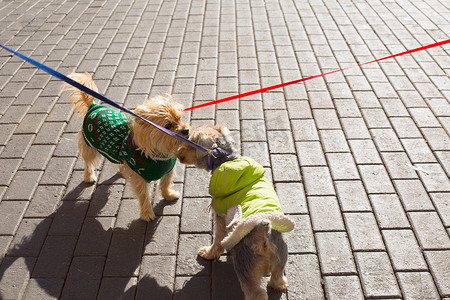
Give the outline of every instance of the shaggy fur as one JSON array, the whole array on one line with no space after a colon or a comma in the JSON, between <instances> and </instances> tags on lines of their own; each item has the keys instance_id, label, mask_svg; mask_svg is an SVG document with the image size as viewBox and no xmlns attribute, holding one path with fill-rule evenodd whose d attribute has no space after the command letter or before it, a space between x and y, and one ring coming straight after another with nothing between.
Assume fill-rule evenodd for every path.
<instances>
[{"instance_id":1,"label":"shaggy fur","mask_svg":"<svg viewBox=\"0 0 450 300\"><path fill-rule=\"evenodd\" d=\"M154 160L166 160L174 157L182 143L151 125L134 117L128 126L134 131L134 142L138 149L142 151L146 156ZM182 108L169 97L160 97L149 99L137 107L133 112L155 123L179 134L185 136L189 135L190 127L182 122L181 117L183 112ZM145 180L135 172L126 164L122 164L119 169L131 185L139 203L141 220L149 221L155 218L149 193L147 180ZM99 152L87 145L80 130L79 134L78 145L80 153L85 165L84 182L92 183L97 180L95 172L101 156ZM74 110L84 116L94 102L95 98L71 86L66 84L63 89L69 91ZM173 182L174 168L161 178L158 185L164 199L168 201L173 201L179 198L179 194L171 189ZM74 73L69 76L76 81L96 91L97 88L91 76L87 74Z\"/></svg>"},{"instance_id":2,"label":"shaggy fur","mask_svg":"<svg viewBox=\"0 0 450 300\"><path fill-rule=\"evenodd\" d=\"M281 233L272 229L269 221L259 224L236 245L232 250L233 265L246 299L268 299L267 291L261 286L261 280L265 275L272 274L267 284L277 290L284 290L288 286L284 271L286 265L288 253L287 246L282 237ZM181 162L187 164L192 164L199 168L207 170L212 172L223 163L238 158L237 150L235 148L233 140L228 129L222 126L203 126L192 130L190 138L193 141L209 149L213 149L218 147L231 153L229 156L214 159L212 163L212 169L209 167L207 155L203 152L199 151L188 145L183 145L179 150L177 155ZM227 235L225 218L214 212L214 240L211 246L203 247L197 253L206 260L215 260L226 250L222 247L221 242Z\"/></svg>"}]
</instances>

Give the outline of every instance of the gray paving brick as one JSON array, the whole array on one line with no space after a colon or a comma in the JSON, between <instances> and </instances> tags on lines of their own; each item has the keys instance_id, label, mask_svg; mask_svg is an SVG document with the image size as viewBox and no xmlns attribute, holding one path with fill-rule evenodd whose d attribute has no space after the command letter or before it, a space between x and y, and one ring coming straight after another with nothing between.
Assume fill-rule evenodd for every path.
<instances>
[{"instance_id":1,"label":"gray paving brick","mask_svg":"<svg viewBox=\"0 0 450 300\"><path fill-rule=\"evenodd\" d=\"M431 151L431 150L424 139L400 139L412 163L431 163L436 162L436 159Z\"/></svg>"},{"instance_id":2,"label":"gray paving brick","mask_svg":"<svg viewBox=\"0 0 450 300\"><path fill-rule=\"evenodd\" d=\"M424 253L431 270L431 273L436 283L439 292L441 297L449 297L450 293L449 287L447 283L449 282L449 272L448 272L450 260L449 259L450 255L450 251L446 250L447 251L425 251Z\"/></svg>"},{"instance_id":3,"label":"gray paving brick","mask_svg":"<svg viewBox=\"0 0 450 300\"><path fill-rule=\"evenodd\" d=\"M450 190L450 182L449 178L439 164L417 164L416 167L418 169L418 173L424 185L428 192L442 192Z\"/></svg>"},{"instance_id":4,"label":"gray paving brick","mask_svg":"<svg viewBox=\"0 0 450 300\"><path fill-rule=\"evenodd\" d=\"M9 141L8 142L5 148L1 153L0 158L23 158L31 145L35 136L31 134L22 134L20 135L13 135Z\"/></svg>"},{"instance_id":5,"label":"gray paving brick","mask_svg":"<svg viewBox=\"0 0 450 300\"><path fill-rule=\"evenodd\" d=\"M355 274L356 270L350 245L347 235L343 232L319 232L321 233L316 233L317 245L319 259L321 266L321 273L325 275L335 274Z\"/></svg>"},{"instance_id":6,"label":"gray paving brick","mask_svg":"<svg viewBox=\"0 0 450 300\"><path fill-rule=\"evenodd\" d=\"M327 153L326 156L328 160L330 167L331 173L333 180L346 180L359 179L358 171L352 156L350 153Z\"/></svg>"},{"instance_id":7,"label":"gray paving brick","mask_svg":"<svg viewBox=\"0 0 450 300\"><path fill-rule=\"evenodd\" d=\"M113 234L110 247L106 261L105 267L103 272L103 276L124 277L137 276L139 271L139 266L143 252L144 237L142 235L124 234ZM125 256L128 259L124 259Z\"/></svg>"},{"instance_id":8,"label":"gray paving brick","mask_svg":"<svg viewBox=\"0 0 450 300\"><path fill-rule=\"evenodd\" d=\"M136 277L103 277L98 294L97 298L103 300L112 299L120 294L124 300L134 299L138 282Z\"/></svg>"},{"instance_id":9,"label":"gray paving brick","mask_svg":"<svg viewBox=\"0 0 450 300\"><path fill-rule=\"evenodd\" d=\"M26 209L28 202L26 201L2 201L0 204L0 210L2 217L0 223L0 234L5 235L14 235L21 221Z\"/></svg>"},{"instance_id":10,"label":"gray paving brick","mask_svg":"<svg viewBox=\"0 0 450 300\"><path fill-rule=\"evenodd\" d=\"M183 202L183 208L182 206L183 215L181 219L181 226L180 228L182 233L191 232L208 232L212 230L212 215L209 210L209 206L211 205L211 198L190 198Z\"/></svg>"},{"instance_id":11,"label":"gray paving brick","mask_svg":"<svg viewBox=\"0 0 450 300\"><path fill-rule=\"evenodd\" d=\"M326 152L349 152L349 148L342 130L321 130L320 132L321 140L323 144L324 150Z\"/></svg>"},{"instance_id":12,"label":"gray paving brick","mask_svg":"<svg viewBox=\"0 0 450 300\"><path fill-rule=\"evenodd\" d=\"M39 253L47 235L49 227L51 223L51 218L43 219L27 219L29 218L23 220L16 233L9 247L8 255L15 256L31 256L35 257L39 256Z\"/></svg>"},{"instance_id":13,"label":"gray paving brick","mask_svg":"<svg viewBox=\"0 0 450 300\"><path fill-rule=\"evenodd\" d=\"M283 235L286 242L288 246L289 253L316 253L316 250L310 217L306 215L291 215L288 217L295 222L296 226L294 230L290 232Z\"/></svg>"},{"instance_id":14,"label":"gray paving brick","mask_svg":"<svg viewBox=\"0 0 450 300\"><path fill-rule=\"evenodd\" d=\"M290 298L307 299L307 298L314 299L324 299L324 292L321 283L319 264L317 256L312 254L305 254L303 255L291 255L287 263L286 270L286 276L289 282L288 293Z\"/></svg>"},{"instance_id":15,"label":"gray paving brick","mask_svg":"<svg viewBox=\"0 0 450 300\"><path fill-rule=\"evenodd\" d=\"M436 212L409 212L408 214L414 231L416 234L420 244L423 249L428 249L432 250L437 249L443 249L450 248L450 238L445 230L443 225Z\"/></svg>"},{"instance_id":16,"label":"gray paving brick","mask_svg":"<svg viewBox=\"0 0 450 300\"><path fill-rule=\"evenodd\" d=\"M32 277L37 278L65 278L70 266L71 261L77 238L76 236L48 236L43 246L32 273Z\"/></svg>"},{"instance_id":17,"label":"gray paving brick","mask_svg":"<svg viewBox=\"0 0 450 300\"><path fill-rule=\"evenodd\" d=\"M303 184L294 182L290 183L290 182L283 183L275 183L275 188L278 195L283 212L287 214L302 213L307 213L307 207L305 194Z\"/></svg>"},{"instance_id":18,"label":"gray paving brick","mask_svg":"<svg viewBox=\"0 0 450 300\"><path fill-rule=\"evenodd\" d=\"M370 138L370 134L367 128L363 119L361 118L340 118L341 122L344 133L346 135L347 139L365 139Z\"/></svg>"},{"instance_id":19,"label":"gray paving brick","mask_svg":"<svg viewBox=\"0 0 450 300\"><path fill-rule=\"evenodd\" d=\"M303 120L292 120L291 124L294 136L294 140L297 141L318 141L319 139L317 130L313 120L309 119L305 119Z\"/></svg>"},{"instance_id":20,"label":"gray paving brick","mask_svg":"<svg viewBox=\"0 0 450 300\"><path fill-rule=\"evenodd\" d=\"M418 177L413 167L406 154L407 153L401 153L395 152L396 153L386 152L381 154L387 168L389 174L392 179L414 179Z\"/></svg>"},{"instance_id":21,"label":"gray paving brick","mask_svg":"<svg viewBox=\"0 0 450 300\"><path fill-rule=\"evenodd\" d=\"M103 217L101 218L86 218L85 220L78 239L74 255L78 256L87 255L101 255L106 256L107 254L111 239L112 234L112 230L113 224L115 220L114 218Z\"/></svg>"},{"instance_id":22,"label":"gray paving brick","mask_svg":"<svg viewBox=\"0 0 450 300\"><path fill-rule=\"evenodd\" d=\"M385 249L382 238L375 219L374 215L371 213L345 213L344 218L349 235L353 250L383 250Z\"/></svg>"},{"instance_id":23,"label":"gray paving brick","mask_svg":"<svg viewBox=\"0 0 450 300\"><path fill-rule=\"evenodd\" d=\"M372 129L369 131L373 134L374 141L379 151L403 151L403 149L399 140L396 136L394 131L391 129L388 128L384 129Z\"/></svg>"},{"instance_id":24,"label":"gray paving brick","mask_svg":"<svg viewBox=\"0 0 450 300\"><path fill-rule=\"evenodd\" d=\"M39 133L37 134L35 139L33 143L38 144L56 144L58 141L61 135L64 128L65 123L61 122L44 122L44 123L41 127Z\"/></svg>"},{"instance_id":25,"label":"gray paving brick","mask_svg":"<svg viewBox=\"0 0 450 300\"><path fill-rule=\"evenodd\" d=\"M285 154L287 155L277 154L272 154L271 157L271 161L273 176L274 181L300 181L301 179L300 171L298 167L297 157L294 155ZM292 167L288 168L285 168L286 165Z\"/></svg>"},{"instance_id":26,"label":"gray paving brick","mask_svg":"<svg viewBox=\"0 0 450 300\"><path fill-rule=\"evenodd\" d=\"M317 231L344 230L344 226L338 203L336 197L332 196L323 196L321 197L308 197L309 208L312 222L313 230Z\"/></svg>"},{"instance_id":27,"label":"gray paving brick","mask_svg":"<svg viewBox=\"0 0 450 300\"><path fill-rule=\"evenodd\" d=\"M297 142L296 145L298 153L298 157L300 162L300 166L326 166L326 162L320 142L310 141L312 142L307 142Z\"/></svg>"},{"instance_id":28,"label":"gray paving brick","mask_svg":"<svg viewBox=\"0 0 450 300\"><path fill-rule=\"evenodd\" d=\"M324 167L302 167L301 169L302 171L306 194L309 196L312 195L334 195L335 193L331 177L329 173L328 168Z\"/></svg>"},{"instance_id":29,"label":"gray paving brick","mask_svg":"<svg viewBox=\"0 0 450 300\"><path fill-rule=\"evenodd\" d=\"M409 228L410 226L407 218L400 201L397 195L382 194L384 195L370 195L370 200L374 209L375 215L380 228ZM394 214L391 212L397 212Z\"/></svg>"},{"instance_id":30,"label":"gray paving brick","mask_svg":"<svg viewBox=\"0 0 450 300\"><path fill-rule=\"evenodd\" d=\"M430 198L421 182L418 180L394 180L395 187L396 187L399 194L401 200L404 206L406 211L419 210L434 210L434 207L430 199Z\"/></svg>"},{"instance_id":31,"label":"gray paving brick","mask_svg":"<svg viewBox=\"0 0 450 300\"><path fill-rule=\"evenodd\" d=\"M422 128L421 131L423 134L426 140L433 151L444 150L442 151L449 150L450 148L450 139L448 135L444 130L443 128Z\"/></svg>"},{"instance_id":32,"label":"gray paving brick","mask_svg":"<svg viewBox=\"0 0 450 300\"><path fill-rule=\"evenodd\" d=\"M372 211L368 198L361 181L351 181L339 181L335 182L337 192L337 196L341 207L343 212L358 211Z\"/></svg>"},{"instance_id":33,"label":"gray paving brick","mask_svg":"<svg viewBox=\"0 0 450 300\"><path fill-rule=\"evenodd\" d=\"M240 287L238 280L234 271L232 261L228 255L227 257L221 256L218 261L212 263L212 270L213 268L212 277L211 298L224 300L230 298L228 297L239 299L245 297Z\"/></svg>"},{"instance_id":34,"label":"gray paving brick","mask_svg":"<svg viewBox=\"0 0 450 300\"><path fill-rule=\"evenodd\" d=\"M387 296L396 297L400 297L400 291L393 271L389 261L388 255L384 252L357 252L355 255L357 265L360 271L360 277L365 297L389 297Z\"/></svg>"},{"instance_id":35,"label":"gray paving brick","mask_svg":"<svg viewBox=\"0 0 450 300\"><path fill-rule=\"evenodd\" d=\"M38 186L34 194L32 199L27 208L25 215L25 217L37 218L42 217L40 218L46 217L52 214L56 209L63 194L64 190L64 186Z\"/></svg>"},{"instance_id":36,"label":"gray paving brick","mask_svg":"<svg viewBox=\"0 0 450 300\"><path fill-rule=\"evenodd\" d=\"M61 299L88 298L95 298L98 292L101 280L103 268L105 261L105 257L99 256L93 256L91 257L75 257L72 263L67 276L67 283L63 288Z\"/></svg>"},{"instance_id":37,"label":"gray paving brick","mask_svg":"<svg viewBox=\"0 0 450 300\"><path fill-rule=\"evenodd\" d=\"M369 193L393 193L394 189L391 182L389 177L385 169L382 165L360 165L359 168L361 176L368 192Z\"/></svg>"},{"instance_id":38,"label":"gray paving brick","mask_svg":"<svg viewBox=\"0 0 450 300\"><path fill-rule=\"evenodd\" d=\"M362 290L361 285L357 276L325 276L324 279L325 292L328 299L364 299Z\"/></svg>"},{"instance_id":39,"label":"gray paving brick","mask_svg":"<svg viewBox=\"0 0 450 300\"><path fill-rule=\"evenodd\" d=\"M439 294L434 283L431 275L427 272L397 272L399 283L405 298L416 299L440 299Z\"/></svg>"},{"instance_id":40,"label":"gray paving brick","mask_svg":"<svg viewBox=\"0 0 450 300\"><path fill-rule=\"evenodd\" d=\"M108 185L98 185L92 197L87 214L87 216L91 217L104 216L110 216L115 217L118 212L123 191L123 185ZM136 220L139 215L139 211L136 211Z\"/></svg>"},{"instance_id":41,"label":"gray paving brick","mask_svg":"<svg viewBox=\"0 0 450 300\"><path fill-rule=\"evenodd\" d=\"M17 258L9 257L4 259L3 263L0 268L0 274L2 274L2 279L0 282L0 295L5 299L18 299L23 293L29 280L30 276L30 271L35 263L36 259L32 257L21 257Z\"/></svg>"},{"instance_id":42,"label":"gray paving brick","mask_svg":"<svg viewBox=\"0 0 450 300\"><path fill-rule=\"evenodd\" d=\"M0 184L3 185L9 185L17 170L21 161L20 159L2 159L2 168L0 168Z\"/></svg>"},{"instance_id":43,"label":"gray paving brick","mask_svg":"<svg viewBox=\"0 0 450 300\"><path fill-rule=\"evenodd\" d=\"M414 233L410 230L383 230L382 232L385 240L388 252L391 258L393 264L394 270L398 271L417 270L426 270L427 268L422 252L414 237Z\"/></svg>"},{"instance_id":44,"label":"gray paving brick","mask_svg":"<svg viewBox=\"0 0 450 300\"><path fill-rule=\"evenodd\" d=\"M64 280L55 278L31 278L28 283L23 298L27 299L37 297L35 298L46 300L54 299L59 297L64 284Z\"/></svg>"},{"instance_id":45,"label":"gray paving brick","mask_svg":"<svg viewBox=\"0 0 450 300\"><path fill-rule=\"evenodd\" d=\"M3 199L12 200L26 200L31 199L34 192L37 187L39 179L41 178L43 171L18 171L15 176L6 193Z\"/></svg>"},{"instance_id":46,"label":"gray paving brick","mask_svg":"<svg viewBox=\"0 0 450 300\"><path fill-rule=\"evenodd\" d=\"M167 299L172 297L174 287L175 269L176 261L175 256L144 256L142 260L142 267L140 273L139 282L136 294L136 299L147 299L149 295L153 295L152 298L159 299ZM164 265L164 268L159 267Z\"/></svg>"},{"instance_id":47,"label":"gray paving brick","mask_svg":"<svg viewBox=\"0 0 450 300\"><path fill-rule=\"evenodd\" d=\"M211 269L211 263L208 261L198 257L197 253L200 248L205 246L209 246L212 242L211 238L209 234L180 234L179 239L179 244L177 256L177 263L176 274L184 276L205 275L209 273Z\"/></svg>"},{"instance_id":48,"label":"gray paving brick","mask_svg":"<svg viewBox=\"0 0 450 300\"><path fill-rule=\"evenodd\" d=\"M267 134L270 153L282 154L291 153L295 153L295 149L293 140L291 132L287 131L268 131Z\"/></svg>"},{"instance_id":49,"label":"gray paving brick","mask_svg":"<svg viewBox=\"0 0 450 300\"><path fill-rule=\"evenodd\" d=\"M210 295L211 283L208 277L197 276L195 277L182 277L180 276L175 278L175 286L174 299L192 299L197 298L206 300L210 299Z\"/></svg>"},{"instance_id":50,"label":"gray paving brick","mask_svg":"<svg viewBox=\"0 0 450 300\"><path fill-rule=\"evenodd\" d=\"M437 193L435 194L431 194L432 199L434 204L436 207L438 214L440 215L441 219L446 227L448 227L450 223L450 206L448 202L448 194L442 193Z\"/></svg>"}]
</instances>

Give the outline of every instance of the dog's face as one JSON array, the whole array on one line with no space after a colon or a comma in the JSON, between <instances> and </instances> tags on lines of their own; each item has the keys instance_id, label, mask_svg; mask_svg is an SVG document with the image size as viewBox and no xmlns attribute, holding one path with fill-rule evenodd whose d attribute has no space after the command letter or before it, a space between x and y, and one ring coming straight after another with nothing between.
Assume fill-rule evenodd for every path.
<instances>
[{"instance_id":1,"label":"dog's face","mask_svg":"<svg viewBox=\"0 0 450 300\"><path fill-rule=\"evenodd\" d=\"M181 120L183 110L181 106L173 101L170 97L157 97L145 101L144 103L140 105L133 111L140 116L167 129L185 137L188 137L190 132L190 127ZM136 145L151 157L160 154L166 155L169 154L174 155L181 144L181 142L149 124L139 119L134 119L132 125L134 133L134 137Z\"/></svg>"},{"instance_id":2,"label":"dog's face","mask_svg":"<svg viewBox=\"0 0 450 300\"><path fill-rule=\"evenodd\" d=\"M189 139L194 142L208 149L214 149L219 147L231 153L235 152L233 139L229 130L223 126L215 125L217 126L202 126L192 129ZM183 144L178 150L176 155L182 164L194 165L198 168L204 169L208 169L207 153L186 144Z\"/></svg>"}]
</instances>

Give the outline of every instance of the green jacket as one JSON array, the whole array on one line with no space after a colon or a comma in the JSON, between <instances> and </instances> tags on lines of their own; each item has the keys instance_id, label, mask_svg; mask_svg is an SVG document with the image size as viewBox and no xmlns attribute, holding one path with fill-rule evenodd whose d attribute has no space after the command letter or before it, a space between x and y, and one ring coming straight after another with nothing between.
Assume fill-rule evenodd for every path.
<instances>
[{"instance_id":1,"label":"green jacket","mask_svg":"<svg viewBox=\"0 0 450 300\"><path fill-rule=\"evenodd\" d=\"M83 121L83 135L84 139L89 146L95 149L111 162L117 164L125 163L148 182L160 179L164 175L171 171L175 165L176 159L174 158L166 160L153 160L145 155L142 151L137 148L133 140L133 133L129 126L129 120L126 115L103 105L93 104L89 109Z\"/></svg>"},{"instance_id":2,"label":"green jacket","mask_svg":"<svg viewBox=\"0 0 450 300\"><path fill-rule=\"evenodd\" d=\"M235 245L259 223L269 220L272 224L272 228L280 232L284 232L291 231L294 227L295 223L285 216L280 206L278 197L271 183L264 177L265 169L258 163L250 158L243 157L227 162L221 165L213 172L209 187L209 191L213 198L212 205L213 209L220 215L225 217L226 225L229 230L229 234L222 242L222 246L227 249L231 249Z\"/></svg>"}]
</instances>

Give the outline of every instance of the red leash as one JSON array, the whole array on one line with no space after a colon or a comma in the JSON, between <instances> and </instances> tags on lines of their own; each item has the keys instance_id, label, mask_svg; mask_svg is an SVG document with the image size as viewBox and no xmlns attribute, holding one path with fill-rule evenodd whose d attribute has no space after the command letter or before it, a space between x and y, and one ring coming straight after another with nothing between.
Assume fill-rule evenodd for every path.
<instances>
[{"instance_id":1,"label":"red leash","mask_svg":"<svg viewBox=\"0 0 450 300\"><path fill-rule=\"evenodd\" d=\"M343 71L357 66L361 66L388 59L420 51L432 48L450 43L450 39L424 46L403 52L392 55L382 58L378 59L368 62L345 68L337 70L332 71L318 75L316 75L276 85L267 87L260 89L240 94L209 102L188 108L185 109L185 111L191 110L220 103L237 99L264 92L294 84L320 77L330 74Z\"/></svg>"}]
</instances>

